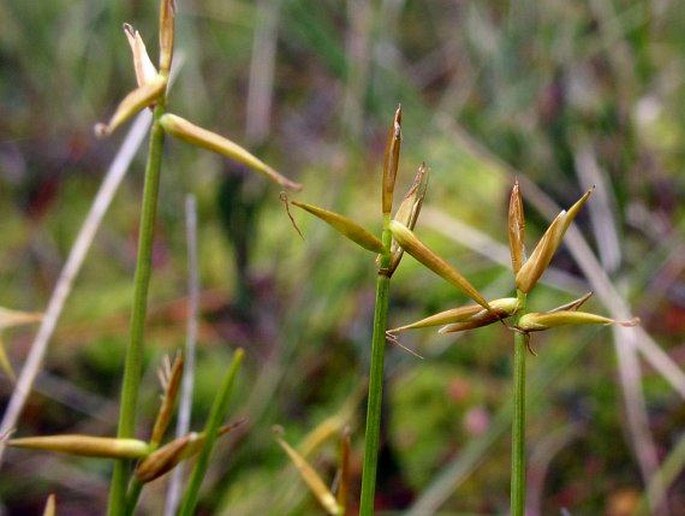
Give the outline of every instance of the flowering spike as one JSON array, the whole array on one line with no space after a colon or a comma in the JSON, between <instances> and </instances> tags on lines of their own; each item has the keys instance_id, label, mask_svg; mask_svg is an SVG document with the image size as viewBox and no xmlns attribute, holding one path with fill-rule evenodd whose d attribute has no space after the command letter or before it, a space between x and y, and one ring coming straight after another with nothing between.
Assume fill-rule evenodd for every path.
<instances>
[{"instance_id":1,"label":"flowering spike","mask_svg":"<svg viewBox=\"0 0 685 516\"><path fill-rule=\"evenodd\" d=\"M508 232L510 252L514 274L518 273L525 260L525 249L524 238L525 222L523 206L518 180L516 180L512 189L510 197L508 216Z\"/></svg>"},{"instance_id":2,"label":"flowering spike","mask_svg":"<svg viewBox=\"0 0 685 516\"><path fill-rule=\"evenodd\" d=\"M122 459L138 458L145 457L150 451L149 445L143 441L135 439L96 437L87 435L70 434L32 437L11 439L6 442L8 446L58 452L81 456Z\"/></svg>"},{"instance_id":3,"label":"flowering spike","mask_svg":"<svg viewBox=\"0 0 685 516\"><path fill-rule=\"evenodd\" d=\"M530 257L523 265L516 275L516 284L518 289L525 293L530 292L549 265L554 254L558 248L566 231L582 207L587 201L591 195L595 187L589 190L567 211L562 211L554 220L536 246Z\"/></svg>"},{"instance_id":4,"label":"flowering spike","mask_svg":"<svg viewBox=\"0 0 685 516\"><path fill-rule=\"evenodd\" d=\"M291 201L293 205L305 210L327 223L343 235L355 243L364 248L375 253L383 253L385 250L381 240L376 237L367 230L349 218L337 213L309 204L295 201Z\"/></svg>"},{"instance_id":5,"label":"flowering spike","mask_svg":"<svg viewBox=\"0 0 685 516\"><path fill-rule=\"evenodd\" d=\"M189 143L212 151L243 164L286 188L299 191L303 186L288 179L266 164L242 147L230 140L224 137L195 125L188 121L176 115L166 113L160 119L160 123L166 132Z\"/></svg>"},{"instance_id":6,"label":"flowering spike","mask_svg":"<svg viewBox=\"0 0 685 516\"><path fill-rule=\"evenodd\" d=\"M389 223L389 228L397 242L412 256L431 270L451 283L469 297L485 308L489 310L490 307L484 297L455 269L421 242L406 226L394 220Z\"/></svg>"},{"instance_id":7,"label":"flowering spike","mask_svg":"<svg viewBox=\"0 0 685 516\"><path fill-rule=\"evenodd\" d=\"M174 0L161 0L160 5L160 27L159 31L160 47L160 62L159 60L160 73L165 76L168 76L171 66L173 56L173 52L175 29L174 25L175 13L175 9Z\"/></svg>"},{"instance_id":8,"label":"flowering spike","mask_svg":"<svg viewBox=\"0 0 685 516\"><path fill-rule=\"evenodd\" d=\"M382 214L389 215L392 211L393 197L399 161L399 157L401 144L401 107L399 104L394 115L392 124L388 132L388 136L384 156L382 189Z\"/></svg>"},{"instance_id":9,"label":"flowering spike","mask_svg":"<svg viewBox=\"0 0 685 516\"><path fill-rule=\"evenodd\" d=\"M595 187L589 190L567 211L562 211L554 220L538 243L530 257L521 268L516 275L516 280L517 288L527 294L534 286L547 268L554 254L558 248L566 231L582 207L587 201L591 195Z\"/></svg>"},{"instance_id":10,"label":"flowering spike","mask_svg":"<svg viewBox=\"0 0 685 516\"><path fill-rule=\"evenodd\" d=\"M157 76L131 92L121 101L114 114L107 124L100 123L95 125L95 135L101 138L109 135L118 127L146 107L150 106L156 102L163 94L165 90L167 81L164 77L157 75Z\"/></svg>"},{"instance_id":11,"label":"flowering spike","mask_svg":"<svg viewBox=\"0 0 685 516\"><path fill-rule=\"evenodd\" d=\"M631 327L639 324L639 317L624 321L619 321L595 314L570 310L560 310L560 311L540 313L531 312L520 317L518 324L518 328L523 331L528 332L545 330L549 328L566 325L609 324L617 324L627 327Z\"/></svg>"},{"instance_id":12,"label":"flowering spike","mask_svg":"<svg viewBox=\"0 0 685 516\"><path fill-rule=\"evenodd\" d=\"M456 332L483 327L511 316L515 314L520 307L520 301L516 298L500 298L490 302L490 310L483 309L469 317L465 317L461 319L446 325L439 329L439 333L443 334Z\"/></svg>"},{"instance_id":13,"label":"flowering spike","mask_svg":"<svg viewBox=\"0 0 685 516\"><path fill-rule=\"evenodd\" d=\"M429 170L425 163L422 163L418 169L413 183L399 207L395 215L394 219L401 223L411 230L415 227L426 193L428 182L428 177ZM397 267L402 257L404 251L394 238L391 245L391 262L389 267L391 274Z\"/></svg>"},{"instance_id":14,"label":"flowering spike","mask_svg":"<svg viewBox=\"0 0 685 516\"><path fill-rule=\"evenodd\" d=\"M276 434L275 438L297 469L300 475L321 505L329 514L334 515L342 514L341 508L333 494L318 474L302 455L293 448L280 436Z\"/></svg>"},{"instance_id":15,"label":"flowering spike","mask_svg":"<svg viewBox=\"0 0 685 516\"><path fill-rule=\"evenodd\" d=\"M139 32L133 28L130 24L126 23L122 26L132 51L136 79L138 87L150 82L158 75L157 71L149 56L144 42Z\"/></svg>"}]
</instances>

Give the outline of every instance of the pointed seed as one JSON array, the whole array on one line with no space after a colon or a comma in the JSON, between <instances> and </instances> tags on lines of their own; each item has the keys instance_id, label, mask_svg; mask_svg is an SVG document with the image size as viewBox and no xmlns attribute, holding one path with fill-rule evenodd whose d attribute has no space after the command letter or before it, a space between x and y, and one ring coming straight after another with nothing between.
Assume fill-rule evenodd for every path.
<instances>
[{"instance_id":1,"label":"pointed seed","mask_svg":"<svg viewBox=\"0 0 685 516\"><path fill-rule=\"evenodd\" d=\"M399 161L399 157L401 144L401 118L402 114L400 105L398 105L394 115L391 127L389 128L384 157L382 183L382 213L389 215L392 211L393 197Z\"/></svg>"},{"instance_id":2,"label":"pointed seed","mask_svg":"<svg viewBox=\"0 0 685 516\"><path fill-rule=\"evenodd\" d=\"M367 230L349 218L340 214L309 204L295 201L291 201L292 204L312 214L325 222L352 241L358 245L368 250L379 254L385 252L384 247L380 239L379 239Z\"/></svg>"},{"instance_id":3,"label":"pointed seed","mask_svg":"<svg viewBox=\"0 0 685 516\"><path fill-rule=\"evenodd\" d=\"M525 221L522 198L520 191L518 180L516 180L512 189L509 202L508 221L508 233L511 258L514 274L518 273L525 260L525 248L524 239Z\"/></svg>"},{"instance_id":4,"label":"pointed seed","mask_svg":"<svg viewBox=\"0 0 685 516\"><path fill-rule=\"evenodd\" d=\"M149 445L143 441L135 439L96 437L87 435L71 434L31 437L12 439L7 441L8 446L65 453L74 455L107 458L138 458L145 457L150 451Z\"/></svg>"},{"instance_id":5,"label":"pointed seed","mask_svg":"<svg viewBox=\"0 0 685 516\"><path fill-rule=\"evenodd\" d=\"M611 324L617 324L627 327L631 327L639 324L639 319L635 318L624 321L619 321L595 314L570 310L540 313L529 313L522 316L517 323L520 330L528 332L545 330L549 328L566 325Z\"/></svg>"},{"instance_id":6,"label":"pointed seed","mask_svg":"<svg viewBox=\"0 0 685 516\"><path fill-rule=\"evenodd\" d=\"M412 256L428 268L451 283L469 297L485 308L490 308L484 297L455 269L421 242L412 231L398 221L392 220L389 225L389 228L397 242Z\"/></svg>"},{"instance_id":7,"label":"pointed seed","mask_svg":"<svg viewBox=\"0 0 685 516\"><path fill-rule=\"evenodd\" d=\"M228 158L243 164L286 188L299 191L303 186L292 181L282 175L236 143L218 134L202 128L176 115L166 113L160 119L160 123L166 132L196 146L210 150Z\"/></svg>"}]
</instances>

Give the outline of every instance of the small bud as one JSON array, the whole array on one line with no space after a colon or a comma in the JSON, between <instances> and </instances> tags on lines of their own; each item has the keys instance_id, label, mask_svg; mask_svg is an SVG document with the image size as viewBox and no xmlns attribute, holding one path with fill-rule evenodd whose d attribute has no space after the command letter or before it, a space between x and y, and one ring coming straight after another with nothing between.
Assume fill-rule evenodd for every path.
<instances>
[{"instance_id":1,"label":"small bud","mask_svg":"<svg viewBox=\"0 0 685 516\"><path fill-rule=\"evenodd\" d=\"M294 182L283 176L239 145L224 137L195 125L179 116L167 113L160 118L160 123L166 132L191 144L210 150L228 158L243 164L286 188L299 191L302 187L299 183Z\"/></svg>"},{"instance_id":2,"label":"small bud","mask_svg":"<svg viewBox=\"0 0 685 516\"><path fill-rule=\"evenodd\" d=\"M367 230L349 218L339 214L310 204L291 201L293 205L305 210L328 224L350 240L362 247L375 253L381 253L385 252L384 246L380 240Z\"/></svg>"},{"instance_id":3,"label":"small bud","mask_svg":"<svg viewBox=\"0 0 685 516\"><path fill-rule=\"evenodd\" d=\"M528 332L545 330L549 328L566 325L611 324L617 324L627 327L631 327L639 324L639 319L635 318L625 321L619 321L595 314L570 310L564 310L560 311L539 313L529 313L522 316L518 322L518 328L523 331Z\"/></svg>"},{"instance_id":4,"label":"small bud","mask_svg":"<svg viewBox=\"0 0 685 516\"><path fill-rule=\"evenodd\" d=\"M8 445L14 447L51 451L81 456L122 459L146 457L150 450L149 445L143 441L135 439L96 437L87 435L67 434L61 435L30 437L7 440Z\"/></svg>"},{"instance_id":5,"label":"small bud","mask_svg":"<svg viewBox=\"0 0 685 516\"><path fill-rule=\"evenodd\" d=\"M165 92L167 80L158 74L155 78L146 83L129 93L120 103L110 121L106 124L100 123L95 125L95 135L101 138L109 135L118 127L146 107L153 105Z\"/></svg>"},{"instance_id":6,"label":"small bud","mask_svg":"<svg viewBox=\"0 0 685 516\"><path fill-rule=\"evenodd\" d=\"M55 494L50 494L47 499L43 514L43 516L56 516L56 499Z\"/></svg>"},{"instance_id":7,"label":"small bud","mask_svg":"<svg viewBox=\"0 0 685 516\"><path fill-rule=\"evenodd\" d=\"M389 225L389 228L397 242L412 256L428 268L451 283L469 297L485 308L490 309L489 305L483 296L455 269L421 242L412 231L398 221L392 220Z\"/></svg>"},{"instance_id":8,"label":"small bud","mask_svg":"<svg viewBox=\"0 0 685 516\"><path fill-rule=\"evenodd\" d=\"M519 304L517 299L509 297L497 299L489 302L490 310L484 310L481 305L468 305L444 311L433 315L410 324L389 330L388 333L392 334L411 329L431 327L472 321L476 317L480 316L481 312L489 313L494 317L487 324L510 316L514 314L518 308Z\"/></svg>"},{"instance_id":9,"label":"small bud","mask_svg":"<svg viewBox=\"0 0 685 516\"><path fill-rule=\"evenodd\" d=\"M394 219L406 226L408 229L413 230L416 224L423 202L427 188L428 182L428 175L429 169L423 162L418 169L413 183L399 207L395 215ZM394 238L391 245L391 262L389 267L391 274L395 271L401 260L404 251Z\"/></svg>"},{"instance_id":10,"label":"small bud","mask_svg":"<svg viewBox=\"0 0 685 516\"><path fill-rule=\"evenodd\" d=\"M133 56L134 68L138 87L153 81L157 77L158 73L148 54L145 44L139 32L127 23L123 25L124 31L130 45Z\"/></svg>"},{"instance_id":11,"label":"small bud","mask_svg":"<svg viewBox=\"0 0 685 516\"><path fill-rule=\"evenodd\" d=\"M179 388L183 372L184 361L182 355L177 355L172 364L166 355L165 360L166 369L161 368L159 373L164 391L161 404L152 432L150 440L150 444L154 449L159 445L167 429L172 417Z\"/></svg>"},{"instance_id":12,"label":"small bud","mask_svg":"<svg viewBox=\"0 0 685 516\"><path fill-rule=\"evenodd\" d=\"M516 180L512 189L510 197L508 216L508 231L510 252L514 274L518 273L525 260L525 249L524 238L525 222L523 206L518 180Z\"/></svg>"},{"instance_id":13,"label":"small bud","mask_svg":"<svg viewBox=\"0 0 685 516\"><path fill-rule=\"evenodd\" d=\"M160 73L165 76L168 76L171 66L173 55L173 51L175 31L174 20L175 22L175 9L174 0L161 0L160 5L160 27L159 31L160 49L160 62L159 60Z\"/></svg>"},{"instance_id":14,"label":"small bud","mask_svg":"<svg viewBox=\"0 0 685 516\"><path fill-rule=\"evenodd\" d=\"M341 514L342 510L333 494L318 474L306 460L279 435L274 436L277 441L289 457L297 469L300 475L321 505L329 514L334 515Z\"/></svg>"},{"instance_id":15,"label":"small bud","mask_svg":"<svg viewBox=\"0 0 685 516\"><path fill-rule=\"evenodd\" d=\"M535 248L530 257L523 265L516 275L516 284L518 289L525 293L530 292L549 265L554 254L558 248L566 231L582 207L588 200L594 189L589 190L567 211L563 211L556 217L538 243Z\"/></svg>"},{"instance_id":16,"label":"small bud","mask_svg":"<svg viewBox=\"0 0 685 516\"><path fill-rule=\"evenodd\" d=\"M389 215L392 211L393 197L399 161L399 157L401 144L401 106L398 105L393 120L392 124L388 132L388 136L384 156L383 172L382 189L382 213Z\"/></svg>"}]
</instances>

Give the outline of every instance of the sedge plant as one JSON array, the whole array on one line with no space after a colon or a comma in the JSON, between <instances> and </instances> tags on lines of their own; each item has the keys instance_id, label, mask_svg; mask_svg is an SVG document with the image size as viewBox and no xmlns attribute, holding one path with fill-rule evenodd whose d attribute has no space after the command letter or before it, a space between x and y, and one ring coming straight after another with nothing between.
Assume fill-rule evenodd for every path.
<instances>
[{"instance_id":1,"label":"sedge plant","mask_svg":"<svg viewBox=\"0 0 685 516\"><path fill-rule=\"evenodd\" d=\"M384 155L381 185L381 231L380 238L350 218L311 204L293 201L293 204L324 221L350 240L366 250L376 254L377 275L370 362L365 431L365 441L360 502L360 514L364 516L373 514L380 438L384 362L389 302L390 281L403 255L403 249L393 237L390 225L395 222L409 228L414 228L421 209L427 186L428 169L424 163L419 166L413 183L393 217L393 200L401 147L401 106L397 107L389 130Z\"/></svg>"},{"instance_id":2,"label":"sedge plant","mask_svg":"<svg viewBox=\"0 0 685 516\"><path fill-rule=\"evenodd\" d=\"M166 134L240 162L286 188L299 189L300 185L288 179L237 144L218 134L202 128L177 115L167 112L167 88L173 55L175 10L173 0L160 0L159 54L159 68L153 66L140 33L127 24L123 27L132 50L134 66L138 87L128 94L120 104L108 123L96 125L97 135L106 136L141 109L153 108L153 114L144 186L134 293L134 301L130 329L130 340L126 355L120 409L118 438L131 438L134 432L144 345L143 333L146 314L148 291L151 273L151 259L164 138ZM110 492L109 514L119 514L123 511L126 496L127 466L124 461L118 461L115 465Z\"/></svg>"},{"instance_id":3,"label":"sedge plant","mask_svg":"<svg viewBox=\"0 0 685 516\"><path fill-rule=\"evenodd\" d=\"M219 434L232 384L243 355L241 350L237 351L216 400L204 434L190 434L159 448L163 431L156 425L149 443L135 438L137 406L143 367L145 322L149 287L152 270L152 254L164 141L166 134L243 164L284 188L299 190L302 185L290 180L234 142L167 111L167 93L173 57L175 30L175 9L173 0L160 0L159 23L159 54L158 67L153 64L140 33L128 24L124 24L124 32L131 48L137 86L120 103L108 121L94 126L97 137L106 137L143 109L151 109L153 114L145 171L134 284L133 304L130 322L130 339L127 347L122 382L117 437L67 436L47 436L8 440L9 446L19 446L116 459L110 487L108 514L115 516L133 513L143 483L169 470L181 460L200 452L200 458L185 495L181 512L188 515L193 511L212 445ZM165 429L174 407L167 402L176 398L166 393L162 408ZM131 467L131 459L142 460L134 471Z\"/></svg>"},{"instance_id":4,"label":"sedge plant","mask_svg":"<svg viewBox=\"0 0 685 516\"><path fill-rule=\"evenodd\" d=\"M598 315L580 311L581 305L590 297L589 293L576 300L544 312L527 312L527 298L549 265L566 231L593 192L590 188L568 211L563 211L554 219L533 250L530 257L526 257L524 241L525 223L522 198L518 182L514 183L510 197L508 216L508 235L512 267L515 278L516 292L515 297L506 297L487 301L463 275L419 240L412 230L398 221L391 221L389 229L395 239L405 250L426 267L459 289L476 303L447 310L412 323L388 330L388 339L397 340L397 334L405 330L441 326L438 332L445 334L470 330L501 321L512 331L514 344L513 357L513 400L510 505L512 516L521 516L525 515L526 489L525 431L526 411L526 360L528 352L534 354L530 345L530 333L564 325L609 324L616 323L626 326L637 325L637 319L618 321Z\"/></svg>"}]
</instances>

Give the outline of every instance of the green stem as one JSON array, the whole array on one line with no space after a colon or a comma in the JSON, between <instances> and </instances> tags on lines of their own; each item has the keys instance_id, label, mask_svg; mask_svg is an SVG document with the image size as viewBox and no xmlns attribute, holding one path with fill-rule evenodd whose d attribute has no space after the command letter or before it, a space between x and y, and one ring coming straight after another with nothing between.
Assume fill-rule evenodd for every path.
<instances>
[{"instance_id":1,"label":"green stem","mask_svg":"<svg viewBox=\"0 0 685 516\"><path fill-rule=\"evenodd\" d=\"M192 516L195 512L200 488L208 467L210 455L216 441L221 423L225 418L234 382L244 356L243 348L239 348L235 352L231 363L223 379L222 384L214 399L204 431L205 441L189 480L178 514L182 516Z\"/></svg>"},{"instance_id":2,"label":"green stem","mask_svg":"<svg viewBox=\"0 0 685 516\"><path fill-rule=\"evenodd\" d=\"M384 359L389 301L389 292L390 278L385 271L390 263L390 253L382 255L377 279L370 369L364 456L359 516L368 516L373 515L376 483L378 454L380 443L381 409L382 401ZM386 249L390 248L391 235L388 229L384 229L382 239Z\"/></svg>"},{"instance_id":3,"label":"green stem","mask_svg":"<svg viewBox=\"0 0 685 516\"><path fill-rule=\"evenodd\" d=\"M136 423L136 412L144 353L144 326L146 317L148 292L152 266L152 251L164 136L164 132L158 120L165 111L161 101L155 109L150 136L148 158L146 167L139 235L138 250L134 284L134 296L130 327L130 341L127 348L122 385L119 422L117 436L121 438L133 437ZM108 512L109 516L118 516L124 514L128 467L128 461L120 460L115 462L110 489Z\"/></svg>"},{"instance_id":4,"label":"green stem","mask_svg":"<svg viewBox=\"0 0 685 516\"><path fill-rule=\"evenodd\" d=\"M527 343L528 335L520 332L514 332L514 366L513 405L511 467L511 490L510 499L512 516L521 516L525 515L526 491L525 431L526 358L528 347ZM519 317L525 310L525 294L519 293L519 297L522 302L522 308Z\"/></svg>"}]
</instances>

